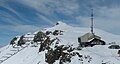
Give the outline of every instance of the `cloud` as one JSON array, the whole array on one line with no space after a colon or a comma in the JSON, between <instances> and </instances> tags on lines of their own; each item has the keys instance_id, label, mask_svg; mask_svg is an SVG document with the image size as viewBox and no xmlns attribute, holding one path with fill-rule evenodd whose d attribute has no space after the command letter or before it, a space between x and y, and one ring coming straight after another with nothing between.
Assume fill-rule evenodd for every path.
<instances>
[{"instance_id":1,"label":"cloud","mask_svg":"<svg viewBox=\"0 0 120 64\"><path fill-rule=\"evenodd\" d=\"M50 15L51 17L51 14L54 14L54 11L61 12L59 13L64 13L70 15L78 11L79 10L79 6L77 2L77 0L20 0L19 2L26 5L31 7L42 13L47 14L45 15Z\"/></svg>"},{"instance_id":2,"label":"cloud","mask_svg":"<svg viewBox=\"0 0 120 64\"><path fill-rule=\"evenodd\" d=\"M14 31L14 33L23 33L34 32L39 30L43 28L45 26L37 27L39 26L29 25L15 25L17 26L11 25L3 25L5 26L1 26L0 29L0 30L4 31L2 30L7 31L5 30L10 31ZM6 34L7 34L7 33L6 32ZM12 34L12 33L11 32L11 34Z\"/></svg>"},{"instance_id":3,"label":"cloud","mask_svg":"<svg viewBox=\"0 0 120 64\"><path fill-rule=\"evenodd\" d=\"M110 7L112 8L104 7L100 7L94 10L94 27L97 28L101 29L115 33L117 32L114 32L115 28L117 29L120 27L119 23L120 25L120 17L119 19L120 15L119 11L120 13L120 8L118 7ZM82 26L86 27L90 27L90 22L91 20L89 16L78 16L76 17L77 21L80 21ZM119 30L116 31L119 32Z\"/></svg>"},{"instance_id":4,"label":"cloud","mask_svg":"<svg viewBox=\"0 0 120 64\"><path fill-rule=\"evenodd\" d=\"M38 17L39 18L40 18L50 24L50 25L54 25L54 22L45 16L38 14L37 13Z\"/></svg>"},{"instance_id":5,"label":"cloud","mask_svg":"<svg viewBox=\"0 0 120 64\"><path fill-rule=\"evenodd\" d=\"M84 16L78 16L77 15L76 20L79 21L82 27L89 27L90 25L90 17Z\"/></svg>"},{"instance_id":6,"label":"cloud","mask_svg":"<svg viewBox=\"0 0 120 64\"><path fill-rule=\"evenodd\" d=\"M119 23L120 25L119 19L120 21L119 17L120 15L119 11L120 13L120 9L117 3L118 1L119 3L119 0L115 1L111 0L20 0L22 1L18 1L24 4L33 8L49 17L52 17L52 15L54 19L55 18L54 15L55 17L55 12L69 16L76 20L76 21L73 22L78 22L82 25L80 26L89 27L90 27L90 8L93 7L94 9L95 16L94 19L95 27L101 29L108 31L111 31L115 29L113 28L117 28L120 27ZM39 17L40 17L47 20L48 22L52 24L49 18L46 17L42 15L39 15ZM64 20L63 18L62 20Z\"/></svg>"},{"instance_id":7,"label":"cloud","mask_svg":"<svg viewBox=\"0 0 120 64\"><path fill-rule=\"evenodd\" d=\"M24 33L29 32L33 32L41 29L39 28L41 27L39 27L32 25L19 25L11 28L14 28L12 30L16 31L17 32L23 32Z\"/></svg>"},{"instance_id":8,"label":"cloud","mask_svg":"<svg viewBox=\"0 0 120 64\"><path fill-rule=\"evenodd\" d=\"M60 20L64 20L70 22L69 20L68 21L69 18L68 16L70 16L70 18L74 19L74 21L72 20L74 22L80 23L81 25L79 26L90 27L90 7L93 6L95 15L94 22L95 20L94 24L95 22L95 27L98 28L106 30L111 30L111 31L115 28L116 28L120 27L119 24L120 24L119 20L120 12L119 14L120 10L119 7L117 5L113 5L117 2L110 0L109 0L112 5L109 5L107 2L109 1L107 0L108 1L104 0L99 1L101 0L17 0L17 2L22 3L22 4L32 8L33 9L38 11L39 12L38 14L34 13L37 15L37 21L49 23L51 25L53 25L56 20L59 20L58 18L56 16L60 17L58 15L61 14L60 18L61 17L63 16L68 18L68 19L62 19L64 18L60 19ZM27 22L31 21L29 20L25 18L24 19L22 15L12 8L6 7L8 9L18 16L19 17L25 21L29 21ZM22 25L23 21L22 22L19 20L13 17L13 20L9 20L9 22L17 24ZM13 21L18 21L22 23L17 23ZM57 15L56 12L60 14Z\"/></svg>"},{"instance_id":9,"label":"cloud","mask_svg":"<svg viewBox=\"0 0 120 64\"><path fill-rule=\"evenodd\" d=\"M97 15L96 19L95 19L97 23L101 23L96 25L101 25L105 24L104 27L104 28L108 29L114 27L115 28L120 27L119 23L120 25L120 21L118 20L120 20L119 16L120 18L120 14L119 11L120 13L120 8L118 7L112 7L110 8L106 7L102 7L98 10L97 11L96 15Z\"/></svg>"},{"instance_id":10,"label":"cloud","mask_svg":"<svg viewBox=\"0 0 120 64\"><path fill-rule=\"evenodd\" d=\"M24 22L27 21L29 22L29 20L23 17L20 13L11 7L8 6L4 6L4 8L8 9L9 11L16 15L17 17L14 16L12 14L8 13L8 15L7 14L9 20L13 21L13 23L14 25L22 24L23 22L20 21L18 18L19 18L25 21ZM19 17L17 18L17 17ZM14 20L14 21L13 20ZM15 21L16 20L16 21Z\"/></svg>"},{"instance_id":11,"label":"cloud","mask_svg":"<svg viewBox=\"0 0 120 64\"><path fill-rule=\"evenodd\" d=\"M10 7L7 6L2 6L3 8L7 9L7 11L6 10L3 10L1 11L0 16L1 18L4 18L0 20L3 20L3 22L5 22L11 24L11 25L19 25L19 24L22 24L22 22L16 16L18 16L19 18L24 19L24 18L22 18L22 16L15 10ZM12 15L15 14L16 16ZM25 20L27 20L25 19Z\"/></svg>"}]
</instances>

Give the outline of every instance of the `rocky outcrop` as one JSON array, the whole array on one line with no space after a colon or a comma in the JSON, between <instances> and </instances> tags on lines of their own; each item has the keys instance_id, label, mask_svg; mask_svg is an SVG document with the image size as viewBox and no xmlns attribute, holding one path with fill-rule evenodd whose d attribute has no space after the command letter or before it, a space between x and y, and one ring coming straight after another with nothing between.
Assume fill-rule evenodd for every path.
<instances>
[{"instance_id":1,"label":"rocky outcrop","mask_svg":"<svg viewBox=\"0 0 120 64\"><path fill-rule=\"evenodd\" d=\"M11 40L10 45L14 45L16 40L17 40L17 37L15 37Z\"/></svg>"},{"instance_id":2,"label":"rocky outcrop","mask_svg":"<svg viewBox=\"0 0 120 64\"><path fill-rule=\"evenodd\" d=\"M33 40L35 42L42 42L46 36L46 34L40 31L35 35L35 36Z\"/></svg>"},{"instance_id":3,"label":"rocky outcrop","mask_svg":"<svg viewBox=\"0 0 120 64\"><path fill-rule=\"evenodd\" d=\"M25 44L25 42L23 38L24 38L24 35L22 35L19 40L17 44L17 46L20 46Z\"/></svg>"}]
</instances>

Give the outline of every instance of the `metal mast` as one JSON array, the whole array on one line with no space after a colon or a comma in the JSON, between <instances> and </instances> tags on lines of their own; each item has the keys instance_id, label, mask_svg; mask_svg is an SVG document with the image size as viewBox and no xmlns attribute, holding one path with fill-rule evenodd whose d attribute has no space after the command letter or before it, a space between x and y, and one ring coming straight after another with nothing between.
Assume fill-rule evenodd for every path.
<instances>
[{"instance_id":1,"label":"metal mast","mask_svg":"<svg viewBox=\"0 0 120 64\"><path fill-rule=\"evenodd\" d=\"M94 16L93 9L91 9L91 33L94 34L93 25L93 21L94 17L93 19Z\"/></svg>"}]
</instances>

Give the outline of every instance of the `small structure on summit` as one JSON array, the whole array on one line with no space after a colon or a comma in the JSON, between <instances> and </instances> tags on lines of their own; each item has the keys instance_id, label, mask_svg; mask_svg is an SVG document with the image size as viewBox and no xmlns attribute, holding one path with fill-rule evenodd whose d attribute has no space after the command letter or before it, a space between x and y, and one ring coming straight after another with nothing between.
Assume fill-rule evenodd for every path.
<instances>
[{"instance_id":1,"label":"small structure on summit","mask_svg":"<svg viewBox=\"0 0 120 64\"><path fill-rule=\"evenodd\" d=\"M105 43L102 39L101 41L101 37L98 36L91 33L86 33L86 34L78 38L78 42L79 42L81 47L84 47L97 45L105 45Z\"/></svg>"},{"instance_id":2,"label":"small structure on summit","mask_svg":"<svg viewBox=\"0 0 120 64\"><path fill-rule=\"evenodd\" d=\"M96 35L95 34L93 30L93 10L92 8L91 19L91 33L87 33L80 37L78 37L78 42L79 42L81 47L84 47L98 45L105 45L105 41L101 40L101 37Z\"/></svg>"},{"instance_id":3,"label":"small structure on summit","mask_svg":"<svg viewBox=\"0 0 120 64\"><path fill-rule=\"evenodd\" d=\"M107 48L111 49L120 49L120 46L118 45L112 45Z\"/></svg>"}]
</instances>

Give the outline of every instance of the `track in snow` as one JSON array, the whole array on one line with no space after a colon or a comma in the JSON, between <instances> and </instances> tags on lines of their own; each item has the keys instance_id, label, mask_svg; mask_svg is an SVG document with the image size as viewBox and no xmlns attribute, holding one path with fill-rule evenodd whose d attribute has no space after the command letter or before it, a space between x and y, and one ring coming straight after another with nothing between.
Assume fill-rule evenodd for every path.
<instances>
[{"instance_id":1,"label":"track in snow","mask_svg":"<svg viewBox=\"0 0 120 64\"><path fill-rule=\"evenodd\" d=\"M13 54L9 53L5 53L7 54L3 56L2 57L0 60L0 64L1 64L5 61L12 57L13 56L27 47L29 46L27 44L26 46L21 48L19 51L19 49L15 50L17 49L11 50L9 50L15 52Z\"/></svg>"}]
</instances>

